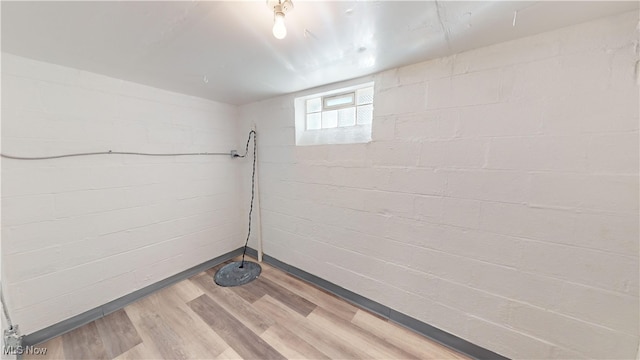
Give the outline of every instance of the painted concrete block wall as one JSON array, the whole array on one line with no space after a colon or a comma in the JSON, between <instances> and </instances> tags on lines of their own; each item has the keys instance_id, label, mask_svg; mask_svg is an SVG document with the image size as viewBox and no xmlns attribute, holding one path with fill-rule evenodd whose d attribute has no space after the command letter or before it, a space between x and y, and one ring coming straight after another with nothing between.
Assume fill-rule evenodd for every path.
<instances>
[{"instance_id":1,"label":"painted concrete block wall","mask_svg":"<svg viewBox=\"0 0 640 360\"><path fill-rule=\"evenodd\" d=\"M19 161L2 159L2 200L3 284L7 290L12 319L27 334L98 306L227 252L240 246L237 163L225 156L209 157L150 157L110 155L41 161ZM165 91L77 70L2 54L2 152L30 156L112 150L162 153L173 152L226 152L236 148L237 107Z\"/></svg>"},{"instance_id":2,"label":"painted concrete block wall","mask_svg":"<svg viewBox=\"0 0 640 360\"><path fill-rule=\"evenodd\" d=\"M639 96L634 67L638 58L637 11L384 72L373 76L376 91L372 143L295 147L293 98L331 89L327 87L242 106L239 113L246 130L254 122L258 128L264 247L265 253L484 347L512 358L635 358L638 350L638 118Z\"/></svg>"}]
</instances>

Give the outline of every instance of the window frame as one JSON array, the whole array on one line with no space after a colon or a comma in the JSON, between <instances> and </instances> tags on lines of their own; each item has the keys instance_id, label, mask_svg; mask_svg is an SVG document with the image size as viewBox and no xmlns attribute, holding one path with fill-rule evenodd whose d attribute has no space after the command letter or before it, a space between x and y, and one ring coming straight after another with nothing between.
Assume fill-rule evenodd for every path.
<instances>
[{"instance_id":1,"label":"window frame","mask_svg":"<svg viewBox=\"0 0 640 360\"><path fill-rule=\"evenodd\" d=\"M306 92L306 94L294 98L295 126L296 146L367 143L372 141L372 130L375 108L375 83L371 77L368 81L357 83L353 82L349 85L324 91L313 93ZM323 112L337 112L349 108L354 108L353 124L341 126L337 124L333 127L323 127ZM350 95L352 102L325 107L326 101L346 95ZM371 91L371 101L358 105L358 97L361 90ZM370 114L366 114L358 124L358 110L362 107L370 107ZM307 112L309 101L317 101L321 103L315 103L314 111ZM317 116L311 120L315 127L309 128L308 115Z\"/></svg>"},{"instance_id":2,"label":"window frame","mask_svg":"<svg viewBox=\"0 0 640 360\"><path fill-rule=\"evenodd\" d=\"M358 87L352 87L347 91L343 91L346 89L338 89L334 92L312 95L304 97L305 125L304 131L316 131L339 128L343 128L362 125L366 125L358 122L358 110L366 106L371 106L371 116L373 116L373 98L371 103L357 104L358 100L358 92L365 89L370 89L374 91L373 83L369 83ZM339 111L353 108L353 124L340 126L339 123L340 119L336 119L337 123L336 126L327 127L323 127L324 114L329 112L338 111L337 116L339 116ZM340 98L346 96L350 96L350 101L336 105L327 105L327 102L333 99ZM309 116L318 114L319 127L310 128L309 124ZM309 111L309 101L319 101L320 105L317 111Z\"/></svg>"},{"instance_id":3,"label":"window frame","mask_svg":"<svg viewBox=\"0 0 640 360\"><path fill-rule=\"evenodd\" d=\"M321 97L322 105L322 111L340 110L340 109L357 106L356 103L356 89L351 91L345 92L337 94L326 95ZM351 95L351 101L347 103L340 104L331 106L326 103L332 99L344 97L346 95Z\"/></svg>"}]
</instances>

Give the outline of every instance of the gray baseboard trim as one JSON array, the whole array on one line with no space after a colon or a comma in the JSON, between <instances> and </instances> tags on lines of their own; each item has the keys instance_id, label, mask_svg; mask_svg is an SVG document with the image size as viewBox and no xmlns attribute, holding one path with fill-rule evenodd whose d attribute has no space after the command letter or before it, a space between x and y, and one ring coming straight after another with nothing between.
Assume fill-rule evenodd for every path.
<instances>
[{"instance_id":1,"label":"gray baseboard trim","mask_svg":"<svg viewBox=\"0 0 640 360\"><path fill-rule=\"evenodd\" d=\"M295 267L280 261L264 253L263 261L292 275L331 293L357 306L380 316L427 337L447 347L476 359L485 359L508 360L508 358L481 347L388 307ZM25 336L23 340L23 346L36 345L47 341L107 315L124 307L163 288L174 284L242 254L243 248L239 248L198 265L100 306ZM247 255L257 258L257 253L255 249L247 248Z\"/></svg>"},{"instance_id":2,"label":"gray baseboard trim","mask_svg":"<svg viewBox=\"0 0 640 360\"><path fill-rule=\"evenodd\" d=\"M24 336L23 341L23 346L27 346L36 345L75 329L123 308L127 305L151 294L161 289L181 281L235 257L242 254L243 248L239 248L198 265L126 295L100 306L30 334Z\"/></svg>"},{"instance_id":3,"label":"gray baseboard trim","mask_svg":"<svg viewBox=\"0 0 640 360\"><path fill-rule=\"evenodd\" d=\"M484 348L416 319L399 312L384 305L355 293L300 269L285 263L268 255L264 254L263 261L292 275L314 285L339 297L359 307L378 315L435 341L447 347L476 359L508 360L508 358ZM247 254L253 257L257 257L257 251L251 248L247 248Z\"/></svg>"}]
</instances>

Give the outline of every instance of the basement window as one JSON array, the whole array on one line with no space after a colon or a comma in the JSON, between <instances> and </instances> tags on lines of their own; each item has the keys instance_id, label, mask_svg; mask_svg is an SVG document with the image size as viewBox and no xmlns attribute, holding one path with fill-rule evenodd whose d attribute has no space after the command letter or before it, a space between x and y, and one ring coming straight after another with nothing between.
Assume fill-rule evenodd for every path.
<instances>
[{"instance_id":1,"label":"basement window","mask_svg":"<svg viewBox=\"0 0 640 360\"><path fill-rule=\"evenodd\" d=\"M373 82L306 96L295 99L296 135L296 145L340 144L351 143L365 143L371 141L371 129L373 117L373 108L374 86Z\"/></svg>"}]
</instances>

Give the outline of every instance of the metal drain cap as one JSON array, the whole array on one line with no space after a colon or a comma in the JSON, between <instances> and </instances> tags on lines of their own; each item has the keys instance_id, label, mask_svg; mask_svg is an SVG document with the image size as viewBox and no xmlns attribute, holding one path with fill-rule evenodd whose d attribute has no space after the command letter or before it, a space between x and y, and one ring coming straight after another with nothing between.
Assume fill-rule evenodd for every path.
<instances>
[{"instance_id":1,"label":"metal drain cap","mask_svg":"<svg viewBox=\"0 0 640 360\"><path fill-rule=\"evenodd\" d=\"M241 269L242 261L229 263L217 271L214 277L215 284L225 287L230 287L244 285L256 279L261 274L261 266L257 263L245 261L243 266Z\"/></svg>"}]
</instances>

